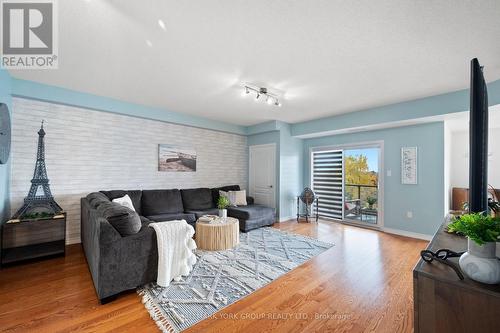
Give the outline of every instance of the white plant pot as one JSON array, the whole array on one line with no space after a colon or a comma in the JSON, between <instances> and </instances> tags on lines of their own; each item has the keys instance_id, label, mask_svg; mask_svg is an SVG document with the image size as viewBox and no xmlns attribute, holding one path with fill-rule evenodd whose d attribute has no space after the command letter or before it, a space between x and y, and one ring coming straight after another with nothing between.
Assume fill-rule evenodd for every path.
<instances>
[{"instance_id":1,"label":"white plant pot","mask_svg":"<svg viewBox=\"0 0 500 333\"><path fill-rule=\"evenodd\" d=\"M228 218L227 217L227 209L219 209L219 217L220 217L224 219Z\"/></svg>"},{"instance_id":2,"label":"white plant pot","mask_svg":"<svg viewBox=\"0 0 500 333\"><path fill-rule=\"evenodd\" d=\"M489 242L482 245L479 245L470 239L468 239L468 251L466 252L460 257L459 262L460 267L465 274L470 278L479 282L490 284L495 284L500 283L500 261L496 257L496 242Z\"/></svg>"}]
</instances>

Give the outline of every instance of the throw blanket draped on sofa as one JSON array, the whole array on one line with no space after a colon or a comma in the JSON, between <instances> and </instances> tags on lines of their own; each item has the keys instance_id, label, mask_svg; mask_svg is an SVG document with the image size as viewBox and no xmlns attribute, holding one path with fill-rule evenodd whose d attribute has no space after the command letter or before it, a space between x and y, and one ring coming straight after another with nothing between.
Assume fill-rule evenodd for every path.
<instances>
[{"instance_id":1,"label":"throw blanket draped on sofa","mask_svg":"<svg viewBox=\"0 0 500 333\"><path fill-rule=\"evenodd\" d=\"M196 262L196 257L192 251L196 248L196 244L192 238L194 234L194 228L184 220L173 221L154 223L150 223L148 226L154 228L157 237L158 253L158 268L157 285L164 287L169 286L172 280L178 280L183 276L188 275L191 271L193 266Z\"/></svg>"}]
</instances>

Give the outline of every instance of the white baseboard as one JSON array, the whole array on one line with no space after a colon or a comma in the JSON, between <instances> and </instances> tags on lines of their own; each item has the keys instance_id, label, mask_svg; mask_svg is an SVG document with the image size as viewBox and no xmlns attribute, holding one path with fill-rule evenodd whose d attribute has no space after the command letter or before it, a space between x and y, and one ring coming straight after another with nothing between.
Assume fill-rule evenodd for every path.
<instances>
[{"instance_id":1,"label":"white baseboard","mask_svg":"<svg viewBox=\"0 0 500 333\"><path fill-rule=\"evenodd\" d=\"M81 243L80 237L73 237L71 238L67 238L66 241L66 245L69 245Z\"/></svg>"},{"instance_id":2,"label":"white baseboard","mask_svg":"<svg viewBox=\"0 0 500 333\"><path fill-rule=\"evenodd\" d=\"M283 222L288 221L294 219L296 219L296 216L291 216L289 217L280 217L276 220L279 222Z\"/></svg>"},{"instance_id":3,"label":"white baseboard","mask_svg":"<svg viewBox=\"0 0 500 333\"><path fill-rule=\"evenodd\" d=\"M381 231L392 234L399 235L407 237L425 240L429 241L431 240L433 236L424 234L407 231L396 229L381 227Z\"/></svg>"}]
</instances>

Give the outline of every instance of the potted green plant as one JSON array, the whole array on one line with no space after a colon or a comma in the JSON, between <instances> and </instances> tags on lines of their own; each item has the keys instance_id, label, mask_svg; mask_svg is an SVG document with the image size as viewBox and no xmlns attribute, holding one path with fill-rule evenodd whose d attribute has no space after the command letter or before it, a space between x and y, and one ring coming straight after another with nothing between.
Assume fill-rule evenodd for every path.
<instances>
[{"instance_id":1,"label":"potted green plant","mask_svg":"<svg viewBox=\"0 0 500 333\"><path fill-rule=\"evenodd\" d=\"M369 209L373 209L373 205L377 202L377 198L371 196L366 199Z\"/></svg>"},{"instance_id":2,"label":"potted green plant","mask_svg":"<svg viewBox=\"0 0 500 333\"><path fill-rule=\"evenodd\" d=\"M496 242L499 238L500 234L500 218L483 213L472 213L456 217L448 226L448 231L462 234L468 238L468 250L460 257L459 262L460 267L471 279L488 284L496 284L500 282L500 262L496 257Z\"/></svg>"},{"instance_id":3,"label":"potted green plant","mask_svg":"<svg viewBox=\"0 0 500 333\"><path fill-rule=\"evenodd\" d=\"M229 202L228 198L224 197L225 196L220 196L218 200L217 204L219 211L219 216L224 219L227 218L227 207L230 206L230 202Z\"/></svg>"}]
</instances>

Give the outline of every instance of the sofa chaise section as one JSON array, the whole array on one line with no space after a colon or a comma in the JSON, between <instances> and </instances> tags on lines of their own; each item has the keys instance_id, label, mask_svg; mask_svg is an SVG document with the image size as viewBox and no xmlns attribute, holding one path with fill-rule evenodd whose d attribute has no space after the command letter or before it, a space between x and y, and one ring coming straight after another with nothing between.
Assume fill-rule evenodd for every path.
<instances>
[{"instance_id":1,"label":"sofa chaise section","mask_svg":"<svg viewBox=\"0 0 500 333\"><path fill-rule=\"evenodd\" d=\"M228 208L228 216L230 216L238 219L240 223L240 231L246 232L258 228L266 226L270 226L275 223L276 218L276 214L275 209L261 205L254 204L245 206L231 207Z\"/></svg>"}]
</instances>

